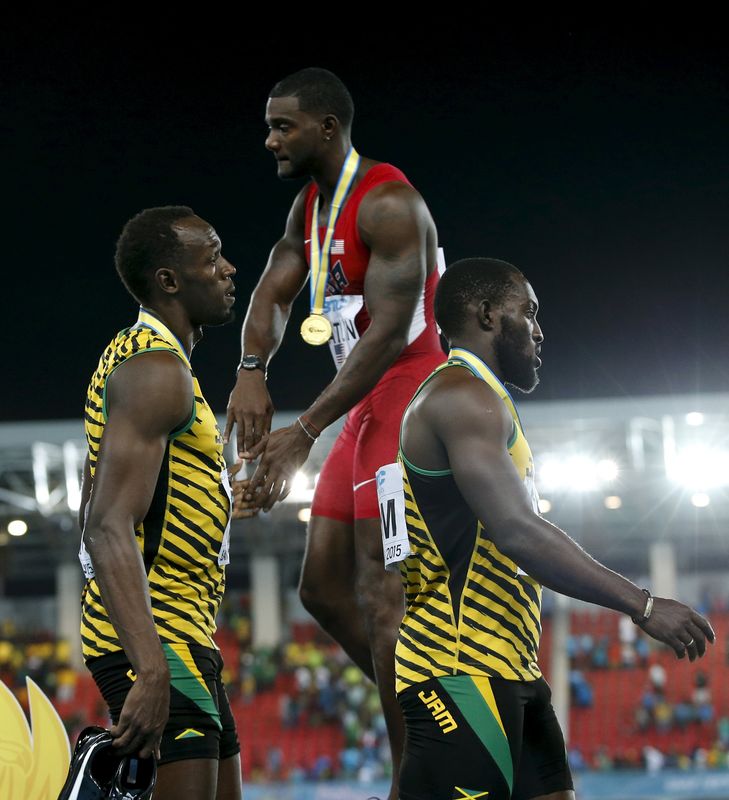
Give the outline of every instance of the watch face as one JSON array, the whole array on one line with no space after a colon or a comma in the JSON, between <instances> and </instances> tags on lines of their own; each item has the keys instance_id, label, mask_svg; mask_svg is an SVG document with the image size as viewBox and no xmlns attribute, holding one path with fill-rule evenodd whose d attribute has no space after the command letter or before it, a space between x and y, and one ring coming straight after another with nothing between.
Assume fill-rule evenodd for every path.
<instances>
[{"instance_id":1,"label":"watch face","mask_svg":"<svg viewBox=\"0 0 729 800\"><path fill-rule=\"evenodd\" d=\"M242 368L250 370L258 368L263 369L263 362L259 357L255 356L245 356L241 361L241 366Z\"/></svg>"}]
</instances>

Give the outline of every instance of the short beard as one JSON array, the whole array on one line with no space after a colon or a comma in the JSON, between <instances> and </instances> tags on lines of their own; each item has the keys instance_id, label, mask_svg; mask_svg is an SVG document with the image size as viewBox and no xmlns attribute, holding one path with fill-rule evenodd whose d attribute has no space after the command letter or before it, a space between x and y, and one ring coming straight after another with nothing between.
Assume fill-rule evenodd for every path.
<instances>
[{"instance_id":1,"label":"short beard","mask_svg":"<svg viewBox=\"0 0 729 800\"><path fill-rule=\"evenodd\" d=\"M504 317L500 334L496 341L496 352L503 382L512 386L524 393L531 393L539 382L539 376L532 356L527 356L524 351L529 347L530 341L527 335L522 334L519 330L508 318Z\"/></svg>"}]
</instances>

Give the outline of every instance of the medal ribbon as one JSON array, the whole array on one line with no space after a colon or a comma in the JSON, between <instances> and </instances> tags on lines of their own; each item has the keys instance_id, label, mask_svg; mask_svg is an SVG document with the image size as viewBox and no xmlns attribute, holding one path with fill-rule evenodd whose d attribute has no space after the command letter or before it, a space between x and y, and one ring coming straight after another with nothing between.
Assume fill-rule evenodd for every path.
<instances>
[{"instance_id":1,"label":"medal ribbon","mask_svg":"<svg viewBox=\"0 0 729 800\"><path fill-rule=\"evenodd\" d=\"M341 207L357 171L360 161L360 156L352 145L348 153L340 173L330 207L326 233L323 245L320 247L318 226L319 194L315 198L313 208L311 224L310 261L311 266L310 281L310 301L312 314L322 315L324 308L324 300L329 271L329 253L336 223Z\"/></svg>"},{"instance_id":2,"label":"medal ribbon","mask_svg":"<svg viewBox=\"0 0 729 800\"><path fill-rule=\"evenodd\" d=\"M502 398L517 424L523 435L523 427L517 410L514 402L509 392L500 380L495 376L493 372L478 356L463 348L456 347L451 349L448 356L448 363L458 362L465 363L471 370L475 374L484 381L489 382L486 376L490 375L504 393Z\"/></svg>"}]
</instances>

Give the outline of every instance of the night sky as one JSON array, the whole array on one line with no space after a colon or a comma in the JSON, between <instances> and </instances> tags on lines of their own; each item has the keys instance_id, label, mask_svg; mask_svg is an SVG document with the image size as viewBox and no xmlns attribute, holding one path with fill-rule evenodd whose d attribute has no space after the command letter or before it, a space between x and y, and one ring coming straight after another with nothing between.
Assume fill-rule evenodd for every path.
<instances>
[{"instance_id":1,"label":"night sky","mask_svg":"<svg viewBox=\"0 0 729 800\"><path fill-rule=\"evenodd\" d=\"M192 361L213 409L223 412L239 355L239 332L247 301L301 182L279 182L272 155L263 148L267 92L278 79L303 66L324 66L339 74L353 93L356 110L353 139L361 154L400 166L431 207L447 261L481 254L511 260L529 276L541 303L540 319L545 335L541 385L531 397L542 400L729 390L729 60L721 26L698 33L653 29L606 32L555 24L530 33L496 24L470 34L468 22L382 35L383 20L358 32L346 46L329 32L310 37L280 33L308 29L291 19L249 29L197 12L198 17L74 23L63 17L5 30L1 81L4 263L2 420L80 417L87 382L102 349L115 332L135 320L136 310L112 268L115 239L126 219L146 206L184 203L217 227L227 258L238 267L237 323L208 331ZM270 367L270 388L277 409L296 409L308 404L334 373L326 347L316 352L299 341L298 329L309 295L297 301L287 339Z\"/></svg>"}]
</instances>

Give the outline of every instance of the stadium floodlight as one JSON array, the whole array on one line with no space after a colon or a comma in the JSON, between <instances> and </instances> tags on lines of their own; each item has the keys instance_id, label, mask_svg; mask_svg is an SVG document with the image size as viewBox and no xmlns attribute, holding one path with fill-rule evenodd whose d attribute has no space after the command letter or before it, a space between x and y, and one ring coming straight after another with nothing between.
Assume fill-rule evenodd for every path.
<instances>
[{"instance_id":1,"label":"stadium floodlight","mask_svg":"<svg viewBox=\"0 0 729 800\"><path fill-rule=\"evenodd\" d=\"M311 507L302 507L298 512L297 516L299 521L303 523L308 523L311 517Z\"/></svg>"},{"instance_id":2,"label":"stadium floodlight","mask_svg":"<svg viewBox=\"0 0 729 800\"><path fill-rule=\"evenodd\" d=\"M615 495L611 495L604 498L604 506L609 510L616 510L622 507L622 500L620 496Z\"/></svg>"},{"instance_id":3,"label":"stadium floodlight","mask_svg":"<svg viewBox=\"0 0 729 800\"><path fill-rule=\"evenodd\" d=\"M28 527L25 521L20 519L16 519L9 522L7 526L7 532L12 536L19 537L24 535L28 532Z\"/></svg>"},{"instance_id":4,"label":"stadium floodlight","mask_svg":"<svg viewBox=\"0 0 729 800\"><path fill-rule=\"evenodd\" d=\"M63 456L66 485L66 497L69 510L76 512L79 510L81 501L81 489L80 472L83 468L83 461L85 454L85 450L81 453L75 442L68 441L63 444Z\"/></svg>"},{"instance_id":5,"label":"stadium floodlight","mask_svg":"<svg viewBox=\"0 0 729 800\"><path fill-rule=\"evenodd\" d=\"M702 444L695 444L682 449L666 462L666 469L668 478L675 483L679 484L692 491L701 492L729 484L729 452L721 449L712 448Z\"/></svg>"},{"instance_id":6,"label":"stadium floodlight","mask_svg":"<svg viewBox=\"0 0 729 800\"><path fill-rule=\"evenodd\" d=\"M619 474L618 464L613 459L603 459L597 462L596 471L598 479L603 483L608 483L616 480Z\"/></svg>"},{"instance_id":7,"label":"stadium floodlight","mask_svg":"<svg viewBox=\"0 0 729 800\"><path fill-rule=\"evenodd\" d=\"M284 502L305 503L310 503L313 497L313 483L311 478L304 472L300 470L294 476L291 483L291 490Z\"/></svg>"},{"instance_id":8,"label":"stadium floodlight","mask_svg":"<svg viewBox=\"0 0 729 800\"><path fill-rule=\"evenodd\" d=\"M704 414L700 412L694 411L686 414L685 419L686 424L690 426L695 427L701 426L704 422Z\"/></svg>"},{"instance_id":9,"label":"stadium floodlight","mask_svg":"<svg viewBox=\"0 0 729 800\"><path fill-rule=\"evenodd\" d=\"M701 492L696 492L691 497L691 504L698 508L703 508L707 507L710 503L710 498L708 494Z\"/></svg>"},{"instance_id":10,"label":"stadium floodlight","mask_svg":"<svg viewBox=\"0 0 729 800\"><path fill-rule=\"evenodd\" d=\"M563 458L553 455L544 458L537 467L537 484L540 489L547 491L592 492L607 484L612 482L619 476L619 468L616 461L607 458L596 460L584 455L574 455Z\"/></svg>"},{"instance_id":11,"label":"stadium floodlight","mask_svg":"<svg viewBox=\"0 0 729 800\"><path fill-rule=\"evenodd\" d=\"M545 498L539 498L538 505L540 513L547 513L552 510L552 505L551 501Z\"/></svg>"}]
</instances>

